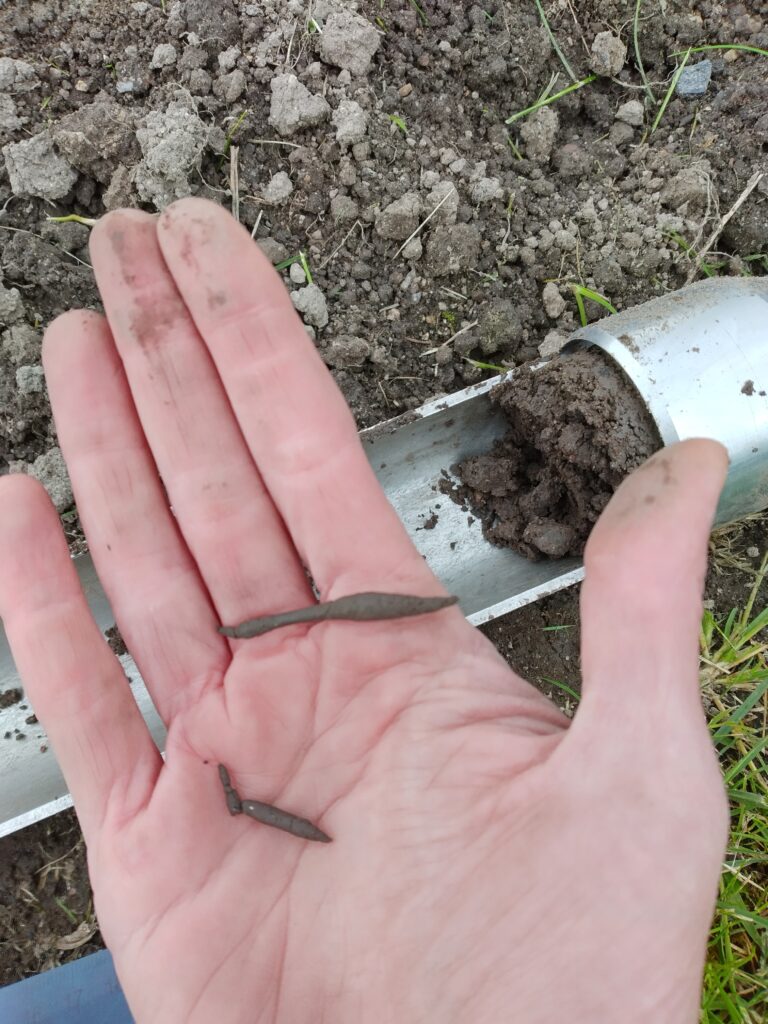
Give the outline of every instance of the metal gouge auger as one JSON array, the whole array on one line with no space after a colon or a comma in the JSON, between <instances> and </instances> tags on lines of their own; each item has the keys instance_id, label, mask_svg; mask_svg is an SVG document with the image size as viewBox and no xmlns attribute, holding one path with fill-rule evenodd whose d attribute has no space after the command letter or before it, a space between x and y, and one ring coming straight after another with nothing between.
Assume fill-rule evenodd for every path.
<instances>
[{"instance_id":1,"label":"metal gouge auger","mask_svg":"<svg viewBox=\"0 0 768 1024\"><path fill-rule=\"evenodd\" d=\"M665 444L693 436L715 437L727 446L732 463L718 511L718 522L728 521L768 507L768 278L713 279L618 314L576 332L564 352L591 345L599 347L621 366L647 405ZM492 546L482 536L481 525L437 489L442 475L464 458L487 451L507 430L507 421L487 395L501 378L497 377L431 403L407 415L362 432L361 439L377 477L421 553L450 592L459 595L463 611L472 623L481 624L579 581L584 574L578 559L530 562L509 550ZM68 806L71 801L51 749L41 752L41 727L24 724L31 711L15 705L0 711L0 835L7 834ZM88 555L74 560L94 617L104 632L115 622ZM137 701L161 750L165 732L130 656L121 658ZM21 685L4 634L0 638L0 692ZM14 741L14 729L26 733L26 740Z\"/></svg>"}]
</instances>

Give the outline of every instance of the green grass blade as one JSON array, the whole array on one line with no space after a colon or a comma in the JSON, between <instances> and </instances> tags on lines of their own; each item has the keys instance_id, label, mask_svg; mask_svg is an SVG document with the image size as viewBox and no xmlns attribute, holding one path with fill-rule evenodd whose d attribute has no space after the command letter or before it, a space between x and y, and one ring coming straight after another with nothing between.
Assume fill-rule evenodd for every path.
<instances>
[{"instance_id":1,"label":"green grass blade","mask_svg":"<svg viewBox=\"0 0 768 1024\"><path fill-rule=\"evenodd\" d=\"M710 610L705 610L702 617L701 636L701 648L703 652L709 651L711 645L712 639L716 626L714 617Z\"/></svg>"},{"instance_id":2,"label":"green grass blade","mask_svg":"<svg viewBox=\"0 0 768 1024\"><path fill-rule=\"evenodd\" d=\"M72 222L81 224L90 227L96 226L97 221L96 219L88 218L75 214L71 214L64 216L47 216L46 221L54 223L67 223Z\"/></svg>"},{"instance_id":3,"label":"green grass blade","mask_svg":"<svg viewBox=\"0 0 768 1024\"><path fill-rule=\"evenodd\" d=\"M676 51L670 54L670 56L680 56L686 53L696 53L712 51L724 51L733 50L753 53L768 57L768 50L753 46L744 44L708 44L690 48L686 51Z\"/></svg>"},{"instance_id":4,"label":"green grass blade","mask_svg":"<svg viewBox=\"0 0 768 1024\"><path fill-rule=\"evenodd\" d=\"M732 917L747 924L755 926L760 929L768 930L768 918L759 915L748 910L743 904L735 906L718 902L718 909ZM757 942L761 941L760 934L747 930L751 937Z\"/></svg>"},{"instance_id":5,"label":"green grass blade","mask_svg":"<svg viewBox=\"0 0 768 1024\"><path fill-rule=\"evenodd\" d=\"M58 897L54 896L54 901L57 905L67 917L72 924L77 925L78 923L78 918L70 908Z\"/></svg>"},{"instance_id":6,"label":"green grass blade","mask_svg":"<svg viewBox=\"0 0 768 1024\"><path fill-rule=\"evenodd\" d=\"M641 56L638 35L641 9L643 0L637 0L633 22L633 40L636 63L647 94L652 103L655 105L657 101L646 74Z\"/></svg>"},{"instance_id":7,"label":"green grass blade","mask_svg":"<svg viewBox=\"0 0 768 1024\"><path fill-rule=\"evenodd\" d=\"M656 131L661 121L677 85L680 77L690 57L691 49L687 49L683 60L676 70L673 76L669 87L655 118L650 131L651 136Z\"/></svg>"},{"instance_id":8,"label":"green grass blade","mask_svg":"<svg viewBox=\"0 0 768 1024\"><path fill-rule=\"evenodd\" d=\"M574 295L577 305L580 320L582 327L586 327L588 322L585 308L582 295L580 291L574 288Z\"/></svg>"},{"instance_id":9,"label":"green grass blade","mask_svg":"<svg viewBox=\"0 0 768 1024\"><path fill-rule=\"evenodd\" d=\"M546 676L541 678L551 685L556 687L566 693L578 703L580 703L581 695L569 686L569 685Z\"/></svg>"},{"instance_id":10,"label":"green grass blade","mask_svg":"<svg viewBox=\"0 0 768 1024\"><path fill-rule=\"evenodd\" d=\"M596 80L598 76L594 73L556 93L545 98L541 98L530 106L506 119L505 123L510 124L524 117L529 115L542 107L550 104L570 93L579 89Z\"/></svg>"},{"instance_id":11,"label":"green grass blade","mask_svg":"<svg viewBox=\"0 0 768 1024\"><path fill-rule=\"evenodd\" d=\"M727 786L743 771L745 767L755 760L764 750L768 748L768 735L763 737L741 758L725 772L724 779Z\"/></svg>"},{"instance_id":12,"label":"green grass blade","mask_svg":"<svg viewBox=\"0 0 768 1024\"><path fill-rule=\"evenodd\" d=\"M722 631L726 638L730 638L734 628L734 624L738 615L738 609L734 608L730 612Z\"/></svg>"},{"instance_id":13,"label":"green grass blade","mask_svg":"<svg viewBox=\"0 0 768 1024\"><path fill-rule=\"evenodd\" d=\"M597 303L613 314L617 313L617 310L606 297L591 289L581 286L579 286L581 293L584 297Z\"/></svg>"},{"instance_id":14,"label":"green grass blade","mask_svg":"<svg viewBox=\"0 0 768 1024\"><path fill-rule=\"evenodd\" d=\"M298 255L299 261L304 272L307 283L312 285L313 281L313 276L312 276L307 258L304 252L300 250Z\"/></svg>"},{"instance_id":15,"label":"green grass blade","mask_svg":"<svg viewBox=\"0 0 768 1024\"><path fill-rule=\"evenodd\" d=\"M768 609L764 609L763 612L759 613L748 625L738 632L737 637L739 643L743 643L747 642L768 626Z\"/></svg>"},{"instance_id":16,"label":"green grass blade","mask_svg":"<svg viewBox=\"0 0 768 1024\"><path fill-rule=\"evenodd\" d=\"M429 25L430 23L428 16L417 1L418 0L410 0L411 5L414 7L418 14L420 19L424 25Z\"/></svg>"},{"instance_id":17,"label":"green grass blade","mask_svg":"<svg viewBox=\"0 0 768 1024\"><path fill-rule=\"evenodd\" d=\"M585 298L595 302L607 310L612 313L617 313L616 309L606 297L595 291L579 284L571 283L570 286L576 302L582 327L587 327L588 320L584 303Z\"/></svg>"},{"instance_id":18,"label":"green grass blade","mask_svg":"<svg viewBox=\"0 0 768 1024\"><path fill-rule=\"evenodd\" d=\"M541 0L534 0L536 6L541 20L552 46L559 58L566 72L574 83L578 82L578 77L574 72L558 43L553 33L550 25L543 8Z\"/></svg>"},{"instance_id":19,"label":"green grass blade","mask_svg":"<svg viewBox=\"0 0 768 1024\"><path fill-rule=\"evenodd\" d=\"M763 698L768 690L768 671L758 669L753 676L753 680L759 683L736 710L730 714L727 721L715 731L713 738L716 743L727 736L733 731L732 727L739 724Z\"/></svg>"},{"instance_id":20,"label":"green grass blade","mask_svg":"<svg viewBox=\"0 0 768 1024\"><path fill-rule=\"evenodd\" d=\"M505 374L509 372L510 367L506 367L477 360L466 357L464 357L470 364L480 369L488 370L503 374Z\"/></svg>"},{"instance_id":21,"label":"green grass blade","mask_svg":"<svg viewBox=\"0 0 768 1024\"><path fill-rule=\"evenodd\" d=\"M743 806L768 813L768 798L762 796L748 791L729 789L728 794L730 800ZM768 857L766 857L763 862L768 863Z\"/></svg>"}]
</instances>

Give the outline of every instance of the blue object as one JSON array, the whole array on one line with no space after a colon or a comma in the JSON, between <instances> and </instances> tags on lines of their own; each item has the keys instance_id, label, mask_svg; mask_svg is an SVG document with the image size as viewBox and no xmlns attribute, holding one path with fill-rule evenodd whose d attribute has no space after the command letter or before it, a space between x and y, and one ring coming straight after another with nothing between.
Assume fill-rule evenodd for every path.
<instances>
[{"instance_id":1,"label":"blue object","mask_svg":"<svg viewBox=\"0 0 768 1024\"><path fill-rule=\"evenodd\" d=\"M120 987L109 952L104 950L0 989L0 1023L5 1024L135 1024Z\"/></svg>"},{"instance_id":2,"label":"blue object","mask_svg":"<svg viewBox=\"0 0 768 1024\"><path fill-rule=\"evenodd\" d=\"M694 65L689 65L683 68L676 85L676 93L683 98L692 98L701 96L705 94L710 82L712 71L712 60L706 59Z\"/></svg>"}]
</instances>

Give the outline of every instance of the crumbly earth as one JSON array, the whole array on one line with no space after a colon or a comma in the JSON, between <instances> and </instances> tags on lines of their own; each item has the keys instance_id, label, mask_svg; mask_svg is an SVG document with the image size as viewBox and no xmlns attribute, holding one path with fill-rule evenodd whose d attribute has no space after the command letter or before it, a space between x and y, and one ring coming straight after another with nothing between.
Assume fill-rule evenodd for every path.
<instances>
[{"instance_id":1,"label":"crumbly earth","mask_svg":"<svg viewBox=\"0 0 768 1024\"><path fill-rule=\"evenodd\" d=\"M657 429L636 391L618 367L597 349L559 355L544 364L524 364L512 377L491 391L489 399L503 409L511 428L488 453L465 459L456 470L462 485L453 496L468 505L482 521L484 534L493 544L511 547L531 559L581 554L592 527L621 480L662 445Z\"/></svg>"},{"instance_id":2,"label":"crumbly earth","mask_svg":"<svg viewBox=\"0 0 768 1024\"><path fill-rule=\"evenodd\" d=\"M237 159L240 219L278 266L304 252L316 287L311 292L298 262L281 270L316 344L363 428L485 377L484 364L515 365L557 348L578 323L571 282L596 289L620 309L681 286L692 267L686 247L699 248L766 158L768 93L763 57L733 50L690 55L689 64L711 57L712 77L704 97L671 100L654 132L649 131L658 111L643 87L631 37L635 0L585 0L545 4L553 31L577 78L599 69L600 79L507 126L506 119L532 104L557 74L556 92L570 81L531 2L451 0L416 5L407 0L19 0L0 2L0 469L35 473L50 487L73 553L85 546L59 450L40 365L41 332L56 315L73 306L99 307L84 224L50 222L48 216L76 213L93 219L122 204L155 211L178 196L198 193L232 208L231 169ZM72 813L0 842L0 984L88 952L98 935L78 949L58 948L75 926L56 898L80 921L93 921L83 850ZM680 50L704 44L742 44L768 48L767 0L668 0L643 6L638 45L655 100L664 96ZM764 179L728 224L708 262L714 274L765 273L768 248L768 177ZM503 654L541 683L535 655L556 642L526 611L487 628ZM716 586L726 588L739 574L724 565ZM600 306L586 302L590 320L604 314ZM751 545L765 548L764 522ZM505 629L519 638L508 650ZM415 239L408 236L436 210ZM60 856L56 870L39 870Z\"/></svg>"}]
</instances>

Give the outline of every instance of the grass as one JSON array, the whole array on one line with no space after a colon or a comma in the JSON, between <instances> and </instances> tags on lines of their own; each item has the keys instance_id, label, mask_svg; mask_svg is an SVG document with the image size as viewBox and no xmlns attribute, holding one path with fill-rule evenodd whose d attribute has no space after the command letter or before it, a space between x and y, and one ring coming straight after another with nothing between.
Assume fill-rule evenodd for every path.
<instances>
[{"instance_id":1,"label":"grass","mask_svg":"<svg viewBox=\"0 0 768 1024\"><path fill-rule=\"evenodd\" d=\"M477 360L467 357L463 357L468 363L479 369L490 371L501 374L507 374L512 367L489 363Z\"/></svg>"},{"instance_id":2,"label":"grass","mask_svg":"<svg viewBox=\"0 0 768 1024\"><path fill-rule=\"evenodd\" d=\"M768 274L768 253L755 253L745 256L739 257L743 266L740 272L740 276L749 277ZM721 276L721 271L727 270L729 264L728 260L713 261L709 260L702 260L699 264L699 268L704 275L711 278ZM689 255L695 263L698 258L698 254L695 248L678 232L674 230L666 231L666 236L684 252Z\"/></svg>"},{"instance_id":3,"label":"grass","mask_svg":"<svg viewBox=\"0 0 768 1024\"><path fill-rule=\"evenodd\" d=\"M551 44L572 82L575 83L579 80L558 43L553 33L542 4L541 0L534 0L537 9L544 28L547 33Z\"/></svg>"},{"instance_id":4,"label":"grass","mask_svg":"<svg viewBox=\"0 0 768 1024\"><path fill-rule=\"evenodd\" d=\"M506 119L505 123L510 124L515 122L554 102L568 94L584 87L597 79L598 75L592 74L551 95L543 95L532 105Z\"/></svg>"},{"instance_id":5,"label":"grass","mask_svg":"<svg viewBox=\"0 0 768 1024\"><path fill-rule=\"evenodd\" d=\"M404 119L397 114L387 114L388 118L392 124L396 126L404 135L407 135L407 125Z\"/></svg>"},{"instance_id":6,"label":"grass","mask_svg":"<svg viewBox=\"0 0 768 1024\"><path fill-rule=\"evenodd\" d=\"M741 258L744 263L750 264L754 263L764 274L768 275L768 253L755 253ZM747 272L748 276L753 276L753 273L750 268Z\"/></svg>"},{"instance_id":7,"label":"grass","mask_svg":"<svg viewBox=\"0 0 768 1024\"><path fill-rule=\"evenodd\" d=\"M595 291L579 284L571 283L570 287L573 293L576 303L582 327L587 327L588 321L584 300L589 300L594 302L601 306L611 313L616 313L617 310L606 297Z\"/></svg>"},{"instance_id":8,"label":"grass","mask_svg":"<svg viewBox=\"0 0 768 1024\"><path fill-rule=\"evenodd\" d=\"M285 260L275 265L275 270L280 271L287 269L295 263L299 263L304 272L307 284L313 284L313 276L305 253L300 250L299 252Z\"/></svg>"},{"instance_id":9,"label":"grass","mask_svg":"<svg viewBox=\"0 0 768 1024\"><path fill-rule=\"evenodd\" d=\"M690 48L686 51L678 51L674 52L669 56L680 56L687 52L690 53L696 53L714 51L726 51L733 50L753 53L768 57L768 50L757 47L744 44L707 44Z\"/></svg>"},{"instance_id":10,"label":"grass","mask_svg":"<svg viewBox=\"0 0 768 1024\"><path fill-rule=\"evenodd\" d=\"M660 105L650 130L650 136L656 131L663 117L669 103L674 93L682 72L686 65L690 57L692 50L689 48L685 53L682 61L677 68L672 78L668 89Z\"/></svg>"},{"instance_id":11,"label":"grass","mask_svg":"<svg viewBox=\"0 0 768 1024\"><path fill-rule=\"evenodd\" d=\"M716 913L710 933L701 1012L701 1024L729 1023L760 1024L768 1018L768 757L768 608L755 612L759 591L768 571L768 554L761 566L744 607L732 611L721 625L709 611L705 612L701 628L702 690L710 712L710 729L722 767L731 808L731 827L723 873L720 882Z\"/></svg>"},{"instance_id":12,"label":"grass","mask_svg":"<svg viewBox=\"0 0 768 1024\"><path fill-rule=\"evenodd\" d=\"M691 257L694 262L698 259L698 255L694 247L688 243L685 239L679 232L673 230L666 233L669 238L683 251ZM708 277L715 277L719 276L719 271L727 266L727 261L714 262L702 261L699 264L699 269Z\"/></svg>"},{"instance_id":13,"label":"grass","mask_svg":"<svg viewBox=\"0 0 768 1024\"><path fill-rule=\"evenodd\" d=\"M642 4L643 0L637 0L633 20L633 41L636 63L646 92L651 102L655 105L657 100L646 74L640 51L639 40L639 27Z\"/></svg>"},{"instance_id":14,"label":"grass","mask_svg":"<svg viewBox=\"0 0 768 1024\"><path fill-rule=\"evenodd\" d=\"M580 701L580 694L567 684L549 677L543 675L542 680L562 691L578 705Z\"/></svg>"},{"instance_id":15,"label":"grass","mask_svg":"<svg viewBox=\"0 0 768 1024\"><path fill-rule=\"evenodd\" d=\"M88 227L93 227L97 223L97 219L88 218L75 214L71 214L64 216L47 216L46 221L54 223L67 223L72 222L82 224Z\"/></svg>"},{"instance_id":16,"label":"grass","mask_svg":"<svg viewBox=\"0 0 768 1024\"><path fill-rule=\"evenodd\" d=\"M54 896L54 901L57 905L67 917L71 924L78 925L78 919L75 913L58 897Z\"/></svg>"},{"instance_id":17,"label":"grass","mask_svg":"<svg viewBox=\"0 0 768 1024\"><path fill-rule=\"evenodd\" d=\"M409 0L410 4L416 11L423 25L428 25L430 24L428 16L420 5L416 0Z\"/></svg>"},{"instance_id":18,"label":"grass","mask_svg":"<svg viewBox=\"0 0 768 1024\"><path fill-rule=\"evenodd\" d=\"M219 167L221 167L228 156L233 143L234 138L246 118L250 112L246 107L237 118L232 126L226 134L224 147L221 155Z\"/></svg>"}]
</instances>

